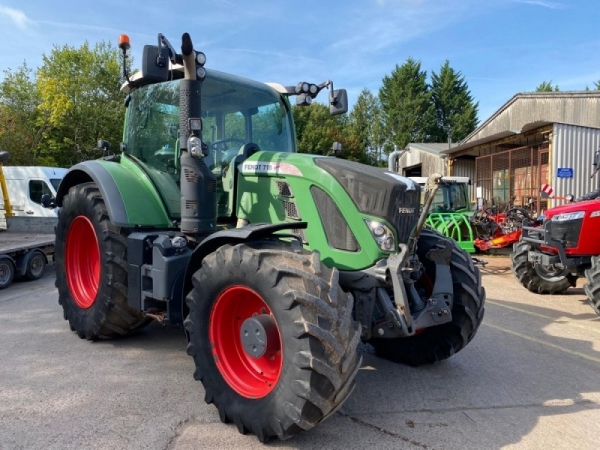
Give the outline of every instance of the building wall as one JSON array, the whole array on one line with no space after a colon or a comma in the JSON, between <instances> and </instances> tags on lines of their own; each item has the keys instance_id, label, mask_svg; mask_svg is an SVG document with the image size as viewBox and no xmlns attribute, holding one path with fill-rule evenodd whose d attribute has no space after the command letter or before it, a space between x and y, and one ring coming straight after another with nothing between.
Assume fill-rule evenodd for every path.
<instances>
[{"instance_id":1,"label":"building wall","mask_svg":"<svg viewBox=\"0 0 600 450\"><path fill-rule=\"evenodd\" d=\"M445 170L446 163L444 158L437 154L432 153L413 148L408 152L404 153L399 160L399 170L402 174L403 169L421 164L422 170L422 176L426 177L437 172L446 175Z\"/></svg>"},{"instance_id":2,"label":"building wall","mask_svg":"<svg viewBox=\"0 0 600 450\"><path fill-rule=\"evenodd\" d=\"M471 183L469 192L471 201L476 199L476 184L475 159L458 159L453 162L453 176L462 177L468 177L471 179Z\"/></svg>"},{"instance_id":3,"label":"building wall","mask_svg":"<svg viewBox=\"0 0 600 450\"><path fill-rule=\"evenodd\" d=\"M556 196L564 196L568 194L572 194L578 197L596 189L600 188L600 172L591 180L590 176L593 171L592 165L595 152L600 148L600 129L555 123L553 129L551 148L551 155L550 180ZM573 178L558 178L557 173L559 168L573 168ZM562 204L562 201L553 201L553 205Z\"/></svg>"}]
</instances>

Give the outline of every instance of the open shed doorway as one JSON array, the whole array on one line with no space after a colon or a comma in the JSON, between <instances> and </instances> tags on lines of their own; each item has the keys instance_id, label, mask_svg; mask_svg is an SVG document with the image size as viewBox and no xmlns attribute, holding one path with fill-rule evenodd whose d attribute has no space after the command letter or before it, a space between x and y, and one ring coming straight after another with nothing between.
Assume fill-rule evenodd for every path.
<instances>
[{"instance_id":1,"label":"open shed doorway","mask_svg":"<svg viewBox=\"0 0 600 450\"><path fill-rule=\"evenodd\" d=\"M418 164L413 166L407 167L403 169L403 175L407 177L421 177L422 175L422 164Z\"/></svg>"}]
</instances>

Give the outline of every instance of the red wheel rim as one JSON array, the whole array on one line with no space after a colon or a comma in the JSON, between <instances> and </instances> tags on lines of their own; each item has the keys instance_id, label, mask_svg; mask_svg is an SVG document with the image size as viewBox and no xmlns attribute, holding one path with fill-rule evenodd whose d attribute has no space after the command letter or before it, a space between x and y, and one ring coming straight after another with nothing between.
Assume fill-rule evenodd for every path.
<instances>
[{"instance_id":1,"label":"red wheel rim","mask_svg":"<svg viewBox=\"0 0 600 450\"><path fill-rule=\"evenodd\" d=\"M88 309L94 304L99 287L100 277L100 254L98 240L92 223L86 216L78 216L73 221L68 231L66 241L65 264L67 280L71 294L76 304L83 309Z\"/></svg>"},{"instance_id":2,"label":"red wheel rim","mask_svg":"<svg viewBox=\"0 0 600 450\"><path fill-rule=\"evenodd\" d=\"M260 295L251 289L243 286L231 286L221 293L216 300L211 311L209 327L209 337L215 362L221 374L230 387L240 395L247 398L261 398L270 393L275 387L280 377L282 369L282 360L281 335L277 326L276 341L270 347L273 351L268 351L262 356L257 358L249 356L244 349L240 335L242 324L248 318L265 314L273 316L271 311Z\"/></svg>"}]
</instances>

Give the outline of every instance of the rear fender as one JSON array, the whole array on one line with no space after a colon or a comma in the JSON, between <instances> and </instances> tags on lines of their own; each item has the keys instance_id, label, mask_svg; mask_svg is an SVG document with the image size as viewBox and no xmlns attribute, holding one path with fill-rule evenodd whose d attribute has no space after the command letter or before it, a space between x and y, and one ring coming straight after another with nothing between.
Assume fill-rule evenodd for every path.
<instances>
[{"instance_id":1,"label":"rear fender","mask_svg":"<svg viewBox=\"0 0 600 450\"><path fill-rule=\"evenodd\" d=\"M132 228L137 226L146 227L172 228L172 223L164 205L158 193L146 175L138 167L131 163L126 165L104 160L95 160L80 163L72 167L60 183L56 198L56 205L62 206L63 199L71 187L84 183L93 182L97 185L104 199L111 222L118 226Z\"/></svg>"}]
</instances>

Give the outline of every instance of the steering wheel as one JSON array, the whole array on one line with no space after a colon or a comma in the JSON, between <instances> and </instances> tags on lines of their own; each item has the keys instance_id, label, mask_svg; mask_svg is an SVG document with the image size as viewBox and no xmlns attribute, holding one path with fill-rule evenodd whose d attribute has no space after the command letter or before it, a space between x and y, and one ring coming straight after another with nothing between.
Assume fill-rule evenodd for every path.
<instances>
[{"instance_id":1,"label":"steering wheel","mask_svg":"<svg viewBox=\"0 0 600 450\"><path fill-rule=\"evenodd\" d=\"M211 153L214 155L214 160L215 164L220 166L228 164L233 158L237 153L240 147L247 143L245 140L237 138L227 138L214 141L210 144ZM233 145L227 145L229 144L235 144Z\"/></svg>"},{"instance_id":2,"label":"steering wheel","mask_svg":"<svg viewBox=\"0 0 600 450\"><path fill-rule=\"evenodd\" d=\"M210 146L211 149L221 151L225 151L234 146L228 145L226 144L233 143L237 143L239 148L247 142L243 139L235 138L227 138L218 140L212 142Z\"/></svg>"},{"instance_id":3,"label":"steering wheel","mask_svg":"<svg viewBox=\"0 0 600 450\"><path fill-rule=\"evenodd\" d=\"M527 210L523 208L519 207L513 207L508 210L507 215L507 221L513 221L511 222L522 224L523 220L526 219L530 222L532 220Z\"/></svg>"}]
</instances>

